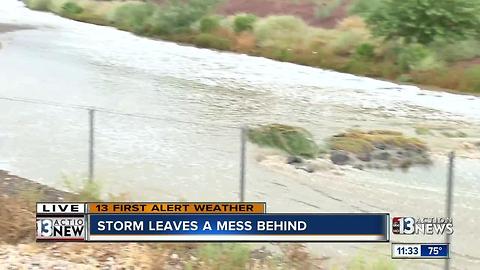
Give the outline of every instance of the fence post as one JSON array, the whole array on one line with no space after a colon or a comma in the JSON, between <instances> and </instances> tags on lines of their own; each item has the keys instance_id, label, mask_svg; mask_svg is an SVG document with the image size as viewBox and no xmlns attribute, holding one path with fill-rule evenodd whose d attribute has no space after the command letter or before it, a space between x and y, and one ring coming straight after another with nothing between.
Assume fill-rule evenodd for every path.
<instances>
[{"instance_id":1,"label":"fence post","mask_svg":"<svg viewBox=\"0 0 480 270\"><path fill-rule=\"evenodd\" d=\"M246 151L247 133L248 129L246 126L242 126L244 127L241 127L241 141L240 170L240 202L244 202L245 200L245 187L246 185L245 180L245 176L246 170L245 172L246 162Z\"/></svg>"},{"instance_id":2,"label":"fence post","mask_svg":"<svg viewBox=\"0 0 480 270\"><path fill-rule=\"evenodd\" d=\"M448 171L447 189L446 204L446 218L451 218L452 214L453 198L452 199L453 193L453 186L454 170L454 166L455 152L451 151L453 152L450 152L448 158L449 158ZM445 259L445 265L444 269L449 270L450 268L450 259ZM451 239L451 235L447 234L446 233L445 240L446 243L450 243ZM448 251L451 253L451 250Z\"/></svg>"},{"instance_id":3,"label":"fence post","mask_svg":"<svg viewBox=\"0 0 480 270\"><path fill-rule=\"evenodd\" d=\"M89 109L89 160L89 164L88 179L90 182L93 181L94 177L94 142L95 144L94 135L94 128L95 114L95 110L93 109Z\"/></svg>"}]
</instances>

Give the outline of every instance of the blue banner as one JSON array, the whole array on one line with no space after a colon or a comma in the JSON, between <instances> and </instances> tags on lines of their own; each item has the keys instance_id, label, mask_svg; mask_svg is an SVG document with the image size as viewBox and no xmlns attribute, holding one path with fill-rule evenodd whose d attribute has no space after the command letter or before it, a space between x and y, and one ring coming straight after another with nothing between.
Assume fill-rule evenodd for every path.
<instances>
[{"instance_id":1,"label":"blue banner","mask_svg":"<svg viewBox=\"0 0 480 270\"><path fill-rule=\"evenodd\" d=\"M447 244L422 244L421 247L421 256L424 257L449 257L449 245Z\"/></svg>"},{"instance_id":2,"label":"blue banner","mask_svg":"<svg viewBox=\"0 0 480 270\"><path fill-rule=\"evenodd\" d=\"M350 242L367 241L385 242L389 240L389 214L269 214L197 214L193 215L185 214L171 214L167 215L155 214L89 214L89 240L108 240L113 241L117 240L134 241L138 240L165 241L173 240L180 241L313 241L346 241Z\"/></svg>"}]
</instances>

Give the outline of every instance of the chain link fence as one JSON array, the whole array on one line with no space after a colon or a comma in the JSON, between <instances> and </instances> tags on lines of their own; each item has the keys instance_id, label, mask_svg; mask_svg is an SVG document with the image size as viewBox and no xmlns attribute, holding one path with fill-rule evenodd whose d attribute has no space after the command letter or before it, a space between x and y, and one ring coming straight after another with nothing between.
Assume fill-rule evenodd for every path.
<instances>
[{"instance_id":1,"label":"chain link fence","mask_svg":"<svg viewBox=\"0 0 480 270\"><path fill-rule=\"evenodd\" d=\"M127 113L104 109L17 98L0 98L2 113L1 119L2 127L0 132L1 168L55 187L60 187L65 178L98 181L106 194L127 194L131 200L173 201L182 200L236 201L267 201L270 209L288 212L312 212L393 211L392 215L419 214L426 213L456 219L458 212L454 209L455 195L455 155L452 151L446 160L441 160L443 175L431 175L437 183L445 183L444 188L426 196L431 198L416 198L420 193L412 194L402 193L406 188L396 188L384 183L365 182L360 185L351 180L345 181L340 185L332 184L332 179L315 180L308 174L292 177L290 172L277 173L262 169L247 142L247 126L210 125L174 119L170 117L133 113ZM389 202L384 205L373 205L372 201L387 200L393 192L398 192L395 198L406 198L404 204L409 205L408 197L418 204L408 208L416 210L411 213L405 212L403 207L395 207L396 203ZM463 254L469 252L463 241L468 241L470 236L458 231L460 241L453 239L453 251L458 247ZM451 235L437 241L452 242ZM367 177L367 172L358 172L358 178ZM445 269L450 269L450 260L445 260ZM341 174L333 177L333 182L343 178ZM474 234L470 225L461 224ZM469 257L474 258L480 254L472 253ZM352 172L339 170L339 173L347 174ZM377 189L372 193L366 193L371 188ZM386 171L383 177L391 178ZM462 221L469 216L462 216Z\"/></svg>"}]
</instances>

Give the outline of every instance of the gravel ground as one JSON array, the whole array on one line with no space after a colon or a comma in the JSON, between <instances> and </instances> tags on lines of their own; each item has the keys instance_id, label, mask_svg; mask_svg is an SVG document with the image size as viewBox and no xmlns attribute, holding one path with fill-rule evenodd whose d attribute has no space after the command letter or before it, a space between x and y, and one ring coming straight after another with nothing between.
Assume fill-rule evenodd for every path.
<instances>
[{"instance_id":1,"label":"gravel ground","mask_svg":"<svg viewBox=\"0 0 480 270\"><path fill-rule=\"evenodd\" d=\"M159 260L157 267L152 259L153 255L150 248L144 245L136 244L111 244L91 245L70 243L54 244L45 244L29 243L31 244L7 245L0 245L0 269L104 269L166 269L163 265L165 261ZM160 253L158 257L162 259L164 256Z\"/></svg>"},{"instance_id":2,"label":"gravel ground","mask_svg":"<svg viewBox=\"0 0 480 270\"><path fill-rule=\"evenodd\" d=\"M133 243L111 244L63 243L34 243L35 217L35 201L55 201L74 200L75 195L70 193L51 188L27 179L10 174L4 171L0 171L0 269L168 269L163 266L169 255L167 250L151 244L139 244Z\"/></svg>"},{"instance_id":3,"label":"gravel ground","mask_svg":"<svg viewBox=\"0 0 480 270\"><path fill-rule=\"evenodd\" d=\"M174 243L170 244L148 243L35 243L35 202L40 201L75 201L75 195L67 192L54 189L27 179L10 174L4 171L0 171L0 269L55 269L161 269L169 270L186 269L218 269L224 261L230 263L235 260L224 254L219 257L215 257L218 250L212 252L214 260L207 263L212 257L201 257L201 250L206 244L188 244ZM277 250L275 254L263 247L252 246L248 259L248 265L241 269L259 270L278 269L322 269L322 260L311 260L309 252L304 245L294 244L283 244L275 246Z\"/></svg>"}]
</instances>

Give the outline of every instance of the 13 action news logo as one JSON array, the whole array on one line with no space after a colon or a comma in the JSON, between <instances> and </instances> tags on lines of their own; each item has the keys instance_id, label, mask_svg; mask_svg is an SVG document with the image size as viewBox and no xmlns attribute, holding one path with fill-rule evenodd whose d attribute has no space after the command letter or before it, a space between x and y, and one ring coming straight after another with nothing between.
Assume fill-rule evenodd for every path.
<instances>
[{"instance_id":1,"label":"13 action news logo","mask_svg":"<svg viewBox=\"0 0 480 270\"><path fill-rule=\"evenodd\" d=\"M415 234L434 235L453 234L453 220L450 218L434 217L424 218L402 217L394 217L392 223L392 230L394 234L404 234L411 235Z\"/></svg>"},{"instance_id":2,"label":"13 action news logo","mask_svg":"<svg viewBox=\"0 0 480 270\"><path fill-rule=\"evenodd\" d=\"M37 218L37 238L66 238L64 239L73 238L83 238L84 234L84 218L53 218L49 219L45 218Z\"/></svg>"}]
</instances>

